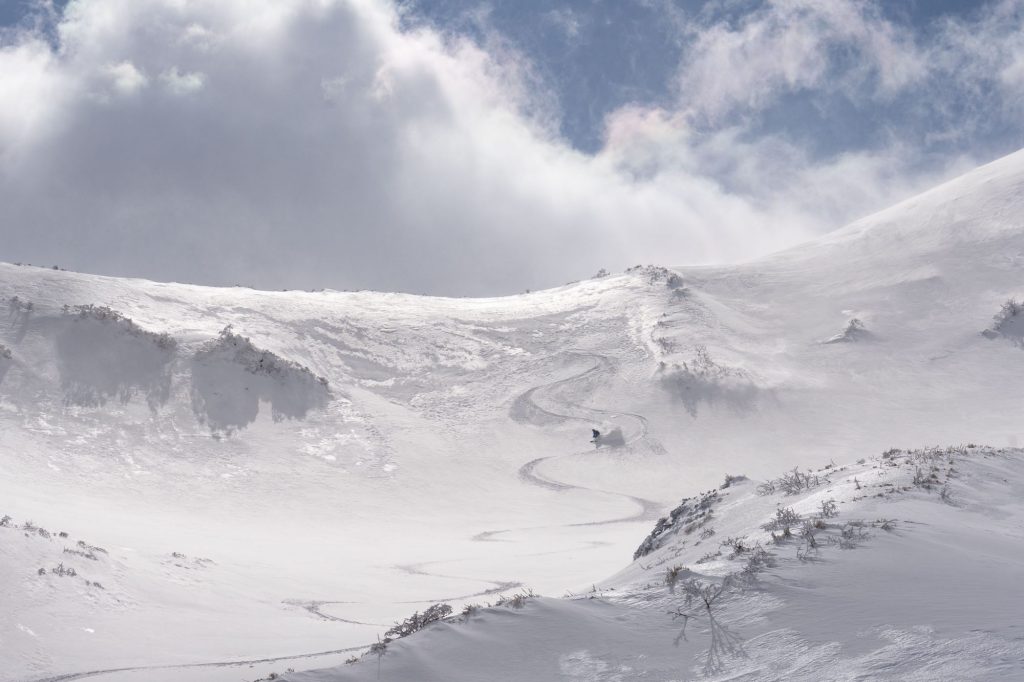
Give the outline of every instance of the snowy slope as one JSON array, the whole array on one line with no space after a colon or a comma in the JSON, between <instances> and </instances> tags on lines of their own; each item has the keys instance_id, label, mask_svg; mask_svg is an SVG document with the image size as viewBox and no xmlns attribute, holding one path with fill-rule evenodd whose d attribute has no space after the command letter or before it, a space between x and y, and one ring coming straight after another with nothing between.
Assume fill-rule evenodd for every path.
<instances>
[{"instance_id":1,"label":"snowy slope","mask_svg":"<svg viewBox=\"0 0 1024 682\"><path fill-rule=\"evenodd\" d=\"M1024 490L1024 451L967 446L889 452L846 466L805 472L793 492L783 490L786 475L760 485L744 478L683 501L654 544L627 569L597 585L592 593L563 599L529 598L521 607L491 606L388 644L381 657L371 653L340 667L283 676L291 682L362 680L678 680L701 678L723 680L1015 680L1024 677L1024 634L1020 630L1021 599L1015 587L1024 576L1024 514L1019 503ZM781 516L791 519L771 529L771 522ZM700 595L709 595L711 620Z\"/></svg>"},{"instance_id":2,"label":"snowy slope","mask_svg":"<svg viewBox=\"0 0 1024 682\"><path fill-rule=\"evenodd\" d=\"M620 569L654 521L684 495L718 486L727 471L765 480L792 466L819 467L896 447L968 442L1014 447L1019 443L1024 392L1023 336L1017 316L993 321L1008 298L1024 298L1024 154L1017 153L823 239L761 261L720 268L644 268L546 291L493 299L446 299L366 292L260 292L108 278L0 263L0 512L109 550L95 560L68 554L79 576L37 575L61 561L65 539L0 528L0 587L6 608L0 610L0 680L40 679L97 670L243 661L336 652L287 664L298 668L340 661L408 613L440 600L459 606L525 588L555 596L589 587ZM104 674L101 679L238 679L238 667L201 667ZM537 602L522 611L596 608L574 602ZM596 447L588 442L591 427L618 436ZM245 670L253 676L285 665L268 661Z\"/></svg>"}]
</instances>

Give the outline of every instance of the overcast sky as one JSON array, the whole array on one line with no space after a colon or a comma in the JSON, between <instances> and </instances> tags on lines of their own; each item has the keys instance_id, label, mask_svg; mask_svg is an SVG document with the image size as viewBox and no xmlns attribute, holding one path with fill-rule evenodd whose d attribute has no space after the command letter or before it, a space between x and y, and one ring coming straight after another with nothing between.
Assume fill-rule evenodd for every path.
<instances>
[{"instance_id":1,"label":"overcast sky","mask_svg":"<svg viewBox=\"0 0 1024 682\"><path fill-rule=\"evenodd\" d=\"M69 4L27 0L0 1L0 258L104 274L265 288L366 288L461 295L513 294L643 262L674 265L745 260L814 237L1024 145L1024 0L982 2L827 0L545 0L74 0Z\"/></svg>"}]
</instances>

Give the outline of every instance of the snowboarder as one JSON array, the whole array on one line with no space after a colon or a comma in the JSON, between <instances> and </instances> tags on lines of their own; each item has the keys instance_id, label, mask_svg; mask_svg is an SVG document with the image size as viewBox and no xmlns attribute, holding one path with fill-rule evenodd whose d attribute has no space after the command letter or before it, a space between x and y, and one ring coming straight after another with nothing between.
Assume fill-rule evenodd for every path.
<instances>
[{"instance_id":1,"label":"snowboarder","mask_svg":"<svg viewBox=\"0 0 1024 682\"><path fill-rule=\"evenodd\" d=\"M599 430L595 429L592 428L592 442L597 442L600 438L601 434L600 434Z\"/></svg>"}]
</instances>

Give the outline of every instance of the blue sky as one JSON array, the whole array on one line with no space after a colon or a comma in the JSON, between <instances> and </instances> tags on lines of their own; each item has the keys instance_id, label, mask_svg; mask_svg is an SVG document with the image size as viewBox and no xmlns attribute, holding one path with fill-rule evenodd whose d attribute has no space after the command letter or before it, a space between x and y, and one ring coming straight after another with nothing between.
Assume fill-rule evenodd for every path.
<instances>
[{"instance_id":1,"label":"blue sky","mask_svg":"<svg viewBox=\"0 0 1024 682\"><path fill-rule=\"evenodd\" d=\"M706 2L698 0L576 0L568 2L529 0L483 3L460 0L414 0L408 5L414 20L426 22L440 30L466 34L485 45L495 33L521 51L534 63L540 81L557 96L561 111L560 132L578 148L592 153L601 148L604 116L625 104L662 105L674 95L671 83L687 43L670 13L679 12L674 20L691 23L694 27L722 20L741 21L760 2ZM781 130L819 148L820 153L832 153L851 146L875 144L884 123L900 117L899 107L828 106L822 111L813 93L796 93L785 98L772 110L764 113L764 130ZM938 20L975 14L984 3L959 0L894 0L877 5L884 16L915 34L925 36Z\"/></svg>"},{"instance_id":2,"label":"blue sky","mask_svg":"<svg viewBox=\"0 0 1024 682\"><path fill-rule=\"evenodd\" d=\"M1024 145L1024 0L885 2L861 0L605 0L477 2L449 0L77 0L69 6L37 0L8 0L0 5L0 227L6 258L110 274L275 288L372 288L456 294L513 293L645 261L673 265L749 259L815 237Z\"/></svg>"}]
</instances>

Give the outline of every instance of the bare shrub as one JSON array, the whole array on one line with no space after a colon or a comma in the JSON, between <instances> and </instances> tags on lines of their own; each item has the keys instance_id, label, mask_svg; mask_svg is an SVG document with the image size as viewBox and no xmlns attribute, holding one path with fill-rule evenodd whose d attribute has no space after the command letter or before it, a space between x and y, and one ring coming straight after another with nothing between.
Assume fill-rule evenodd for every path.
<instances>
[{"instance_id":1,"label":"bare shrub","mask_svg":"<svg viewBox=\"0 0 1024 682\"><path fill-rule=\"evenodd\" d=\"M777 481L779 489L787 495L794 495L818 486L822 483L823 477L816 474L800 472L798 468L794 467L792 471L785 474Z\"/></svg>"},{"instance_id":2,"label":"bare shrub","mask_svg":"<svg viewBox=\"0 0 1024 682\"><path fill-rule=\"evenodd\" d=\"M509 597L501 594L495 604L495 606L519 609L523 608L528 601L536 596L532 589L527 588L525 591L516 593Z\"/></svg>"},{"instance_id":3,"label":"bare shrub","mask_svg":"<svg viewBox=\"0 0 1024 682\"><path fill-rule=\"evenodd\" d=\"M732 475L726 474L723 484L721 485L719 489L726 489L730 487L735 483L743 481L748 480L745 475Z\"/></svg>"},{"instance_id":4,"label":"bare shrub","mask_svg":"<svg viewBox=\"0 0 1024 682\"><path fill-rule=\"evenodd\" d=\"M668 587L670 592L674 594L676 585L682 576L690 572L682 565L676 565L666 570L665 583Z\"/></svg>"},{"instance_id":5,"label":"bare shrub","mask_svg":"<svg viewBox=\"0 0 1024 682\"><path fill-rule=\"evenodd\" d=\"M452 614L452 607L444 603L438 603L431 606L421 614L417 612L403 621L397 623L385 633L385 641L405 637L419 631L431 624L442 620Z\"/></svg>"},{"instance_id":6,"label":"bare shrub","mask_svg":"<svg viewBox=\"0 0 1024 682\"><path fill-rule=\"evenodd\" d=\"M839 515L838 504L834 499L821 501L820 508L820 513L823 518L833 518Z\"/></svg>"},{"instance_id":7,"label":"bare shrub","mask_svg":"<svg viewBox=\"0 0 1024 682\"><path fill-rule=\"evenodd\" d=\"M721 541L720 546L729 548L731 552L729 559L733 559L751 549L751 547L745 544L745 539L731 536Z\"/></svg>"},{"instance_id":8,"label":"bare shrub","mask_svg":"<svg viewBox=\"0 0 1024 682\"><path fill-rule=\"evenodd\" d=\"M816 539L817 532L824 528L824 524L818 520L814 521L806 520L800 530L800 536L802 540L802 544L797 550L797 558L801 561L809 561L817 557L819 545Z\"/></svg>"},{"instance_id":9,"label":"bare shrub","mask_svg":"<svg viewBox=\"0 0 1024 682\"><path fill-rule=\"evenodd\" d=\"M747 584L753 584L757 579L757 575L766 569L774 565L773 555L758 544L753 547L750 552L746 563L744 567L738 574L738 579Z\"/></svg>"},{"instance_id":10,"label":"bare shrub","mask_svg":"<svg viewBox=\"0 0 1024 682\"><path fill-rule=\"evenodd\" d=\"M791 528L802 523L802 517L789 507L776 509L776 516L768 522L762 525L762 529L766 531L776 531L781 530L786 538L791 537Z\"/></svg>"},{"instance_id":11,"label":"bare shrub","mask_svg":"<svg viewBox=\"0 0 1024 682\"><path fill-rule=\"evenodd\" d=\"M81 549L89 553L97 553L108 554L107 550L101 547L89 544L81 540L77 542L77 546Z\"/></svg>"},{"instance_id":12,"label":"bare shrub","mask_svg":"<svg viewBox=\"0 0 1024 682\"><path fill-rule=\"evenodd\" d=\"M51 569L51 573L62 577L66 576L73 577L77 575L77 573L74 568L70 567L65 567L62 561L59 565Z\"/></svg>"},{"instance_id":13,"label":"bare shrub","mask_svg":"<svg viewBox=\"0 0 1024 682\"><path fill-rule=\"evenodd\" d=\"M848 550L854 549L859 545L860 541L867 539L869 536L862 521L851 521L843 526L840 531L840 535L836 541L840 549Z\"/></svg>"},{"instance_id":14,"label":"bare shrub","mask_svg":"<svg viewBox=\"0 0 1024 682\"><path fill-rule=\"evenodd\" d=\"M683 624L673 643L678 646L680 641L686 641L686 627L691 619L704 618L708 623L710 642L704 666L704 673L709 676L723 670L726 656L743 656L742 641L738 635L734 633L716 618L715 607L720 598L733 586L735 578L728 575L721 583L713 583L691 578L680 583L680 588L684 598L683 605L670 613L675 620L682 619Z\"/></svg>"}]
</instances>

